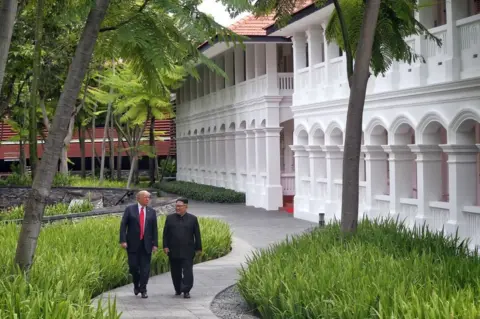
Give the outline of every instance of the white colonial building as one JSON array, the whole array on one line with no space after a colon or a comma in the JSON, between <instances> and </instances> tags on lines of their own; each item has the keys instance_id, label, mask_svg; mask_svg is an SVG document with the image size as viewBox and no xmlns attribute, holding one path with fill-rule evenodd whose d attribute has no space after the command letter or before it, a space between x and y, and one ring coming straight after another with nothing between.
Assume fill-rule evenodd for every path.
<instances>
[{"instance_id":1,"label":"white colonial building","mask_svg":"<svg viewBox=\"0 0 480 319\"><path fill-rule=\"evenodd\" d=\"M225 187L246 193L247 204L271 210L284 206L284 195L294 195L294 217L317 222L323 217L327 222L340 217L342 186L342 163L346 113L349 93L344 55L334 43L326 44L323 30L333 10L332 4L322 8L307 3L294 13L289 24L279 30L270 18L256 19L249 17L230 27L237 33L248 36L245 51L240 46L233 48L224 43L206 44L200 49L224 69L228 76L227 80L201 68L202 81L188 80L178 94L177 121L178 179ZM360 188L360 214L370 217L387 216L399 217L411 225L427 223L433 229L445 229L450 233L458 231L461 236L471 238L473 245L480 244L480 150L480 0L441 0L417 13L418 19L443 41L442 48L420 36L407 39L416 52L424 56L428 62L411 64L395 63L386 74L370 78L365 105Z\"/></svg>"}]
</instances>

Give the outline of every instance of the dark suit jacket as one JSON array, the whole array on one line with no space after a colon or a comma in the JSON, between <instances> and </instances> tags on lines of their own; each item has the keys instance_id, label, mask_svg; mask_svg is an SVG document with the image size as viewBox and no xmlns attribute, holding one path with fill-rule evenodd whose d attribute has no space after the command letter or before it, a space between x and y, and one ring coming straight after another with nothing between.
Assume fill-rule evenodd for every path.
<instances>
[{"instance_id":1,"label":"dark suit jacket","mask_svg":"<svg viewBox=\"0 0 480 319\"><path fill-rule=\"evenodd\" d=\"M135 204L127 206L123 215L120 226L120 243L125 242L127 243L127 251L133 253L137 251L140 247L141 242L140 237L140 225L138 204L136 202ZM154 209L147 206L145 211L146 215L144 234L144 246L147 253L152 253L152 246L158 247L158 234L157 217Z\"/></svg>"},{"instance_id":2,"label":"dark suit jacket","mask_svg":"<svg viewBox=\"0 0 480 319\"><path fill-rule=\"evenodd\" d=\"M175 213L170 215L166 219L165 226L163 232L163 248L168 248L170 252L169 253L169 258L181 259L194 258L196 251L202 250L202 246L199 223L197 217L186 212L183 217Z\"/></svg>"}]
</instances>

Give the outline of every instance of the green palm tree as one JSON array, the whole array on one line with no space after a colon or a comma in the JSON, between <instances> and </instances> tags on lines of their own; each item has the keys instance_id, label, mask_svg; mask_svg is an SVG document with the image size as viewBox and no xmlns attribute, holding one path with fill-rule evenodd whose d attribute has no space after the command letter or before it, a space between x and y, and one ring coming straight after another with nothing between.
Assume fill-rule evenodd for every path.
<instances>
[{"instance_id":1,"label":"green palm tree","mask_svg":"<svg viewBox=\"0 0 480 319\"><path fill-rule=\"evenodd\" d=\"M155 150L150 147L140 145L141 139L145 134L146 125L152 118L157 119L161 119L170 118L174 115L170 101L171 89L177 88L185 75L185 71L182 67L176 66L173 71L167 70L162 70L158 71L155 77L157 81L154 85L146 79L136 74L131 63L124 63L119 65L115 73L109 71L104 75L97 76L101 86L88 89L92 100L105 104L109 104L112 106L116 129L126 140L131 160L131 164L127 187L130 187L137 164L139 155L143 152L152 157L156 155Z\"/></svg>"}]
</instances>

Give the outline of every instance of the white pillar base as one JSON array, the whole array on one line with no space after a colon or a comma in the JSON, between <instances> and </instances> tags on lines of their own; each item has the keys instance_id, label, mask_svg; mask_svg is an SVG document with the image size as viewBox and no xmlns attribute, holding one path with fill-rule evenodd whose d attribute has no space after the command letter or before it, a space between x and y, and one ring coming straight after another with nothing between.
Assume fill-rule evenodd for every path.
<instances>
[{"instance_id":1,"label":"white pillar base","mask_svg":"<svg viewBox=\"0 0 480 319\"><path fill-rule=\"evenodd\" d=\"M277 210L281 207L283 206L283 189L281 185L267 185L265 188L265 192L266 196L264 198L264 208L267 210Z\"/></svg>"}]
</instances>

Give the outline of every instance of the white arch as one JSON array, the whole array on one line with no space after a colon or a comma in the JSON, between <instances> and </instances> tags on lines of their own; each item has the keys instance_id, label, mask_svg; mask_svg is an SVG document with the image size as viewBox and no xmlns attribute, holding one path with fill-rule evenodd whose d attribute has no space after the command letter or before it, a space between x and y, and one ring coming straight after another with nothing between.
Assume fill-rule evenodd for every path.
<instances>
[{"instance_id":1,"label":"white arch","mask_svg":"<svg viewBox=\"0 0 480 319\"><path fill-rule=\"evenodd\" d=\"M469 133L468 130L470 128L461 128L467 121L471 121L475 122L480 123L480 116L478 111L470 108L466 108L458 112L451 122L449 126L448 133L448 144L470 144L475 143L475 139L474 135Z\"/></svg>"},{"instance_id":2,"label":"white arch","mask_svg":"<svg viewBox=\"0 0 480 319\"><path fill-rule=\"evenodd\" d=\"M427 141L427 136L435 132L427 132L427 130L431 125L433 123L437 123L441 126L446 129L447 127L447 122L442 115L435 111L431 111L426 114L420 121L415 131L417 144L428 144L432 143L439 142L440 137L429 138Z\"/></svg>"},{"instance_id":3,"label":"white arch","mask_svg":"<svg viewBox=\"0 0 480 319\"><path fill-rule=\"evenodd\" d=\"M321 145L325 143L325 132L320 123L315 123L311 128L309 134L309 144L314 145ZM320 131L323 136L323 142L320 142L316 140L317 134Z\"/></svg>"}]
</instances>

